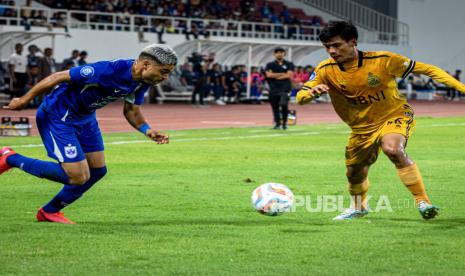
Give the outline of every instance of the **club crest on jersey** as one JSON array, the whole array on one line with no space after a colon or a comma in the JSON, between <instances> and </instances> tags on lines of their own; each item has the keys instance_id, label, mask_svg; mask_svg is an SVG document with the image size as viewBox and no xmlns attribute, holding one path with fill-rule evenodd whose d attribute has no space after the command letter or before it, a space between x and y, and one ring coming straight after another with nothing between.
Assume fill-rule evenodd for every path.
<instances>
[{"instance_id":1,"label":"club crest on jersey","mask_svg":"<svg viewBox=\"0 0 465 276\"><path fill-rule=\"evenodd\" d=\"M93 76L95 71L94 72L94 68L90 66L85 66L83 67L82 67L80 71L80 75L85 78L89 78Z\"/></svg>"},{"instance_id":2,"label":"club crest on jersey","mask_svg":"<svg viewBox=\"0 0 465 276\"><path fill-rule=\"evenodd\" d=\"M367 80L368 86L373 88L379 86L381 82L379 77L375 75L370 72L368 74Z\"/></svg>"},{"instance_id":3,"label":"club crest on jersey","mask_svg":"<svg viewBox=\"0 0 465 276\"><path fill-rule=\"evenodd\" d=\"M312 73L310 76L308 81L313 81L311 80L315 79L316 75L315 71L313 72Z\"/></svg>"},{"instance_id":4,"label":"club crest on jersey","mask_svg":"<svg viewBox=\"0 0 465 276\"><path fill-rule=\"evenodd\" d=\"M72 159L76 157L77 157L77 149L76 147L69 144L69 145L64 147L66 157Z\"/></svg>"}]
</instances>

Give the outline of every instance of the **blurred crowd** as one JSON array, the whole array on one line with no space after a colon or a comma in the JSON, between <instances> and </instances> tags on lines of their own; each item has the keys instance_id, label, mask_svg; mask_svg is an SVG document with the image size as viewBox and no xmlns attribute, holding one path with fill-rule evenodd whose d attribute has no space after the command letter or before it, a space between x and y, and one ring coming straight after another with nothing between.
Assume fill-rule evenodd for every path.
<instances>
[{"instance_id":1,"label":"blurred crowd","mask_svg":"<svg viewBox=\"0 0 465 276\"><path fill-rule=\"evenodd\" d=\"M35 45L29 45L27 48L27 54L24 53L24 46L20 43L15 44L15 52L10 56L6 66L0 66L0 91L10 95L10 98L19 97L25 94L37 83L48 76L58 71L66 70L72 67L87 64L86 59L88 55L86 51L73 50L70 57L58 63L53 56L53 49L49 47L41 49ZM31 104L33 106L38 106L43 98L41 97L34 100Z\"/></svg>"},{"instance_id":2,"label":"blurred crowd","mask_svg":"<svg viewBox=\"0 0 465 276\"><path fill-rule=\"evenodd\" d=\"M164 91L192 91L191 104L201 106L206 106L205 98L211 98L216 105L224 105L228 103L238 103L246 98L247 78L250 82L250 97L245 100L255 103L260 103L263 98L268 95L269 87L265 76L264 67L251 67L250 72L250 78L247 77L248 71L246 65L236 65L227 67L215 61L215 54L201 55L195 51L173 76L170 80L162 85ZM293 89L292 94L295 94L309 78L314 69L310 64L306 66L296 66L292 79Z\"/></svg>"},{"instance_id":3,"label":"blurred crowd","mask_svg":"<svg viewBox=\"0 0 465 276\"><path fill-rule=\"evenodd\" d=\"M100 14L73 13L73 18L80 21L88 21L94 23L115 23L120 25L116 29L121 31L122 26L131 24L131 15L148 15L186 18L186 20L152 19L141 17L135 17L134 22L140 32L154 32L159 34L159 43L163 42L162 33L182 33L186 35L186 39L197 38L202 35L208 37L212 30L240 30L235 21L245 21L272 24L270 25L259 25L253 26L249 24L242 25L241 30L246 31L273 32L282 33L281 38L292 39L297 39L299 34L308 34L314 30L300 28L304 26L324 26L324 22L321 16L309 16L301 9L289 9L282 1L244 0L229 1L225 0L157 0L151 1L129 0L79 0L75 1L53 0L40 0L41 3L52 8L61 9L110 13L116 16L116 23L112 16ZM66 13L58 12L47 15L44 11L31 8L31 0L26 0L26 4L21 6L21 23L27 31L33 26L40 26L49 28L56 27L63 27L67 32ZM17 9L0 8L0 17L16 17ZM16 1L0 0L0 4L14 6ZM95 25L91 25L91 28L100 28ZM222 20L207 22L203 20Z\"/></svg>"}]
</instances>

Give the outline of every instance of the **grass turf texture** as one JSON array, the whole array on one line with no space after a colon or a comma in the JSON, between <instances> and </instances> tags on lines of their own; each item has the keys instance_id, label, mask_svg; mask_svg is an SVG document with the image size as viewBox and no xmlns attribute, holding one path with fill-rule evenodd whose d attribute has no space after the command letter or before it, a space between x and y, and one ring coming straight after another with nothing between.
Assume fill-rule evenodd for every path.
<instances>
[{"instance_id":1,"label":"grass turf texture","mask_svg":"<svg viewBox=\"0 0 465 276\"><path fill-rule=\"evenodd\" d=\"M250 195L255 187L268 181L287 184L296 195L310 195L315 200L317 195L342 195L347 199L344 159L344 149L349 131L343 124L294 126L287 132L271 130L267 128L237 128L177 131L170 132L172 139L171 144L158 146L135 133L105 135L107 165L110 173L80 200L65 210L67 216L79 224L73 226L35 222L35 211L50 199L62 186L33 177L17 170L0 176L0 274L133 274L291 274L353 274L361 272L368 274L463 274L465 255L465 192L463 184L465 163L465 118L431 119L418 119L416 129L407 149L422 171L431 200L442 208L440 216L432 221L423 221L415 207L397 204L412 198L398 178L393 166L383 154L370 171L371 188L369 193L376 198L386 194L394 211L373 213L366 218L348 222L335 222L331 220L338 212L309 212L302 206L296 212L274 217L261 216L250 207ZM0 145L14 145L41 144L38 137L23 138L0 138ZM44 147L15 147L22 154L45 159Z\"/></svg>"}]
</instances>

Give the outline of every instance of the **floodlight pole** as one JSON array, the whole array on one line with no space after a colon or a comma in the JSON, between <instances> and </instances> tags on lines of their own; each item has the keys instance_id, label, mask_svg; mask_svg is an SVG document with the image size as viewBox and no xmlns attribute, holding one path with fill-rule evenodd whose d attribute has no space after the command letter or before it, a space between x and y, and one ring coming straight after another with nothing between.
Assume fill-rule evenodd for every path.
<instances>
[{"instance_id":1,"label":"floodlight pole","mask_svg":"<svg viewBox=\"0 0 465 276\"><path fill-rule=\"evenodd\" d=\"M246 94L248 100L250 98L251 90L251 82L252 80L251 75L252 57L252 51L253 47L254 46L250 45L248 47L248 62L247 71L247 75Z\"/></svg>"}]
</instances>

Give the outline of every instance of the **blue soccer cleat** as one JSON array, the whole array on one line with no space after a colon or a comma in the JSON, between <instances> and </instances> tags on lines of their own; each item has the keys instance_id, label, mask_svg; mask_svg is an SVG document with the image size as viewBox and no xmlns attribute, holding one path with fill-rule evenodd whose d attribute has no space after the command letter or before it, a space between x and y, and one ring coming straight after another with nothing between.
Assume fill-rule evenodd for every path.
<instances>
[{"instance_id":1,"label":"blue soccer cleat","mask_svg":"<svg viewBox=\"0 0 465 276\"><path fill-rule=\"evenodd\" d=\"M344 210L341 214L333 218L333 220L349 220L362 217L368 214L369 213L368 209L358 210L353 208L349 208L349 209Z\"/></svg>"},{"instance_id":2,"label":"blue soccer cleat","mask_svg":"<svg viewBox=\"0 0 465 276\"><path fill-rule=\"evenodd\" d=\"M432 219L438 215L440 208L425 201L421 201L418 205L418 209L422 217L426 220Z\"/></svg>"}]
</instances>

